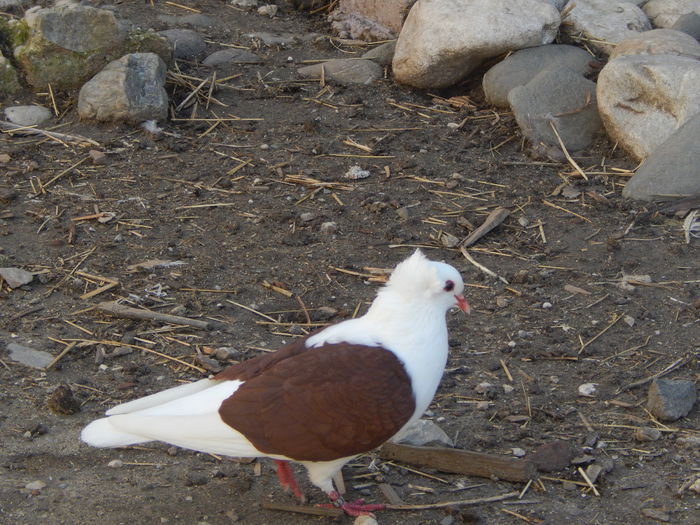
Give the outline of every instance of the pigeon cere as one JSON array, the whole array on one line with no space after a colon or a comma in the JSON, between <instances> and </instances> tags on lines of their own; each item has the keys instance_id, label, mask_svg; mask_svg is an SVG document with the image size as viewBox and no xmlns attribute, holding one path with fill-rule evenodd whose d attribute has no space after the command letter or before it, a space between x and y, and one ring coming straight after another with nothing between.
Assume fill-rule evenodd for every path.
<instances>
[{"instance_id":1,"label":"pigeon cere","mask_svg":"<svg viewBox=\"0 0 700 525\"><path fill-rule=\"evenodd\" d=\"M700 0L0 0L0 523L11 525L248 525L338 523L357 525L453 524L698 524L700 513L700 146Z\"/></svg>"}]
</instances>

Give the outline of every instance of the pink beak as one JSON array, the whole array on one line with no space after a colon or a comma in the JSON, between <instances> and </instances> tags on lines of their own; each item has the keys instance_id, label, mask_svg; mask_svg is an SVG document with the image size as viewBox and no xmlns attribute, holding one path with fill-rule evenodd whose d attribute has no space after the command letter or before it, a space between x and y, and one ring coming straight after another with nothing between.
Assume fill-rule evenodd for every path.
<instances>
[{"instance_id":1,"label":"pink beak","mask_svg":"<svg viewBox=\"0 0 700 525\"><path fill-rule=\"evenodd\" d=\"M470 306L466 300L462 295L455 295L455 298L457 302L457 307L458 305L459 309L468 314L470 313Z\"/></svg>"}]
</instances>

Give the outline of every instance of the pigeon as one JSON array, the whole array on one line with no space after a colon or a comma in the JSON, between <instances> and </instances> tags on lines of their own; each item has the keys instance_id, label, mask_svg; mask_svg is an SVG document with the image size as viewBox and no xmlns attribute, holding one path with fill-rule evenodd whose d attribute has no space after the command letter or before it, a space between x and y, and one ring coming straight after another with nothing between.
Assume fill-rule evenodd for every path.
<instances>
[{"instance_id":1,"label":"pigeon","mask_svg":"<svg viewBox=\"0 0 700 525\"><path fill-rule=\"evenodd\" d=\"M235 457L269 457L275 461L280 485L305 501L288 462L300 463L306 468L310 481L330 498L331 503L353 517L381 509L384 505L345 501L335 489L332 479L348 461L397 437L428 408L439 385L448 357L447 311L454 306L469 314L470 307L462 294L464 287L460 273L449 264L429 260L417 249L412 255L397 265L364 316L334 324L292 342L271 353L232 365L212 377L176 387L119 405L107 411L106 417L92 422L83 429L80 439L94 447L118 447L158 441L198 451Z\"/></svg>"}]
</instances>

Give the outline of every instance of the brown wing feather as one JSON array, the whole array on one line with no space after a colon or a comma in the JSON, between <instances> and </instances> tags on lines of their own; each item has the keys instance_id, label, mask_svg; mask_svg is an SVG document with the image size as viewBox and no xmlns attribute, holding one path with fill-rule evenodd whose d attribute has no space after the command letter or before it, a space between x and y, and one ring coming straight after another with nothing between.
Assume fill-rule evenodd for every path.
<instances>
[{"instance_id":1,"label":"brown wing feather","mask_svg":"<svg viewBox=\"0 0 700 525\"><path fill-rule=\"evenodd\" d=\"M258 450L268 454L280 454L296 460L325 461L358 454L371 450L389 439L408 421L415 409L411 382L402 364L394 354L382 348L344 344L336 344L294 353L267 366L256 376L248 379L233 395L222 403L219 412L224 422L246 436Z\"/></svg>"}]
</instances>

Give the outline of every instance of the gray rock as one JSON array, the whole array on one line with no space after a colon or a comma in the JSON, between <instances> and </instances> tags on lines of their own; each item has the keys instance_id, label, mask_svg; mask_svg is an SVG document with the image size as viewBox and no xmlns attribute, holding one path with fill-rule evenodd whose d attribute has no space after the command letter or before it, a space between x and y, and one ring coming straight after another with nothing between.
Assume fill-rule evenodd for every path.
<instances>
[{"instance_id":1,"label":"gray rock","mask_svg":"<svg viewBox=\"0 0 700 525\"><path fill-rule=\"evenodd\" d=\"M650 412L661 421L674 421L687 415L691 410L695 402L697 397L695 384L691 381L659 379L654 379L649 389L647 407Z\"/></svg>"},{"instance_id":2,"label":"gray rock","mask_svg":"<svg viewBox=\"0 0 700 525\"><path fill-rule=\"evenodd\" d=\"M18 268L10 267L0 268L0 275L11 289L30 283L33 279L33 273Z\"/></svg>"},{"instance_id":3,"label":"gray rock","mask_svg":"<svg viewBox=\"0 0 700 525\"><path fill-rule=\"evenodd\" d=\"M34 105L24 105L18 106L7 107L5 110L5 117L12 123L23 126L33 126L41 124L51 119L53 115L49 109L42 106Z\"/></svg>"},{"instance_id":4,"label":"gray rock","mask_svg":"<svg viewBox=\"0 0 700 525\"><path fill-rule=\"evenodd\" d=\"M610 54L614 48L615 44L637 32L650 30L651 26L644 12L632 2L616 0L570 0L565 9L574 6L568 13L565 22L562 26L562 33L576 42L581 37L586 38L586 44L606 55Z\"/></svg>"},{"instance_id":5,"label":"gray rock","mask_svg":"<svg viewBox=\"0 0 700 525\"><path fill-rule=\"evenodd\" d=\"M164 120L167 116L168 97L164 88L166 71L166 64L154 53L137 53L127 55L108 64L105 68L81 88L78 101L78 111L81 118L104 121L122 120L137 123L147 120Z\"/></svg>"},{"instance_id":6,"label":"gray rock","mask_svg":"<svg viewBox=\"0 0 700 525\"><path fill-rule=\"evenodd\" d=\"M258 0L230 0L230 2L233 6L240 7L257 7L258 3Z\"/></svg>"},{"instance_id":7,"label":"gray rock","mask_svg":"<svg viewBox=\"0 0 700 525\"><path fill-rule=\"evenodd\" d=\"M515 87L527 84L535 76L540 72L546 69L559 69L566 67L579 74L584 75L592 72L591 64L596 61L589 53L575 46L551 44L524 49L517 51L504 60L489 69L484 76L482 83L487 102L500 107L508 107L507 94Z\"/></svg>"},{"instance_id":8,"label":"gray rock","mask_svg":"<svg viewBox=\"0 0 700 525\"><path fill-rule=\"evenodd\" d=\"M392 41L384 43L371 49L363 54L361 58L371 60L382 66L386 66L391 65L395 51L396 44L396 40L392 40Z\"/></svg>"},{"instance_id":9,"label":"gray rock","mask_svg":"<svg viewBox=\"0 0 700 525\"><path fill-rule=\"evenodd\" d=\"M619 43L610 55L610 60L626 55L671 55L692 57L697 59L700 58L700 43L688 34L682 32L669 29L655 29L653 30L640 33L627 38Z\"/></svg>"},{"instance_id":10,"label":"gray rock","mask_svg":"<svg viewBox=\"0 0 700 525\"><path fill-rule=\"evenodd\" d=\"M294 34L275 34L267 32L255 32L244 35L253 39L260 40L265 45L269 47L276 46L286 47L295 43L297 39Z\"/></svg>"},{"instance_id":11,"label":"gray rock","mask_svg":"<svg viewBox=\"0 0 700 525\"><path fill-rule=\"evenodd\" d=\"M20 15L23 11L25 7L29 5L29 0L0 0L0 12L17 15Z\"/></svg>"},{"instance_id":12,"label":"gray rock","mask_svg":"<svg viewBox=\"0 0 700 525\"><path fill-rule=\"evenodd\" d=\"M656 27L663 28L671 28L679 18L684 15L693 12L700 14L700 0L649 0L643 7L644 12Z\"/></svg>"},{"instance_id":13,"label":"gray rock","mask_svg":"<svg viewBox=\"0 0 700 525\"><path fill-rule=\"evenodd\" d=\"M376 63L370 60L360 59L337 59L300 68L298 70L299 75L305 78L320 78L323 67L325 78L342 85L361 84L368 84L381 78L383 74L383 68Z\"/></svg>"},{"instance_id":14,"label":"gray rock","mask_svg":"<svg viewBox=\"0 0 700 525\"><path fill-rule=\"evenodd\" d=\"M230 48L217 51L211 54L204 59L203 64L209 67L214 67L223 66L231 64L247 64L260 63L261 61L260 57L249 51L235 48Z\"/></svg>"},{"instance_id":15,"label":"gray rock","mask_svg":"<svg viewBox=\"0 0 700 525\"><path fill-rule=\"evenodd\" d=\"M539 471L546 472L555 472L564 469L570 464L575 452L574 447L570 442L560 440L541 445L533 452L525 458L533 462Z\"/></svg>"},{"instance_id":16,"label":"gray rock","mask_svg":"<svg viewBox=\"0 0 700 525\"><path fill-rule=\"evenodd\" d=\"M697 140L700 135L700 113L692 118L670 137L653 151L634 175L626 184L622 193L625 198L644 200L653 200L670 198L665 196L686 196L700 193L700 177L697 170L700 165L700 145Z\"/></svg>"},{"instance_id":17,"label":"gray rock","mask_svg":"<svg viewBox=\"0 0 700 525\"><path fill-rule=\"evenodd\" d=\"M399 82L421 88L439 88L451 86L463 79L486 59L497 56L505 52L549 43L555 38L560 22L559 12L550 4L537 0L451 0L435 1L419 0L410 11L399 36L392 65L395 79Z\"/></svg>"},{"instance_id":18,"label":"gray rock","mask_svg":"<svg viewBox=\"0 0 700 525\"><path fill-rule=\"evenodd\" d=\"M626 55L611 61L601 70L597 85L598 109L608 135L636 159L643 160L687 121L700 111L700 61L687 57L664 55Z\"/></svg>"},{"instance_id":19,"label":"gray rock","mask_svg":"<svg viewBox=\"0 0 700 525\"><path fill-rule=\"evenodd\" d=\"M402 443L417 446L422 446L432 442L435 442L450 446L454 446L453 442L445 432L436 424L429 420L420 419L415 421L409 426L402 430L400 436L393 441L397 443Z\"/></svg>"},{"instance_id":20,"label":"gray rock","mask_svg":"<svg viewBox=\"0 0 700 525\"><path fill-rule=\"evenodd\" d=\"M9 343L6 348L10 351L10 359L32 368L43 369L53 361L54 357L49 353L14 343Z\"/></svg>"},{"instance_id":21,"label":"gray rock","mask_svg":"<svg viewBox=\"0 0 700 525\"><path fill-rule=\"evenodd\" d=\"M650 427L640 427L635 430L634 434L634 438L638 441L655 441L661 438L661 433L658 429Z\"/></svg>"},{"instance_id":22,"label":"gray rock","mask_svg":"<svg viewBox=\"0 0 700 525\"><path fill-rule=\"evenodd\" d=\"M112 11L79 5L66 6L43 9L34 8L27 11L23 20L28 36L26 42L14 48L14 55L23 72L28 83L35 88L45 88L50 83L54 89L73 89L100 70L110 58L116 58L113 53L123 48L127 35L126 26L118 20Z\"/></svg>"},{"instance_id":23,"label":"gray rock","mask_svg":"<svg viewBox=\"0 0 700 525\"><path fill-rule=\"evenodd\" d=\"M530 140L534 148L538 149L543 146L543 151L559 148L559 143L550 123L554 124L564 144L569 151L581 150L589 146L595 134L602 130L602 126L596 105L595 84L577 73L565 68L546 70L541 72L526 85L517 87L510 91L508 99L516 120L524 136Z\"/></svg>"},{"instance_id":24,"label":"gray rock","mask_svg":"<svg viewBox=\"0 0 700 525\"><path fill-rule=\"evenodd\" d=\"M6 58L0 54L0 96L4 95L17 93L21 90L21 86L19 82L19 78L16 70Z\"/></svg>"},{"instance_id":25,"label":"gray rock","mask_svg":"<svg viewBox=\"0 0 700 525\"><path fill-rule=\"evenodd\" d=\"M691 36L697 40L700 40L700 13L692 12L680 16L670 28L674 30L683 32Z\"/></svg>"},{"instance_id":26,"label":"gray rock","mask_svg":"<svg viewBox=\"0 0 700 525\"><path fill-rule=\"evenodd\" d=\"M203 56L206 50L206 44L203 38L198 32L187 29L171 29L160 31L159 35L166 37L172 44L175 58L192 61L196 61Z\"/></svg>"}]
</instances>

